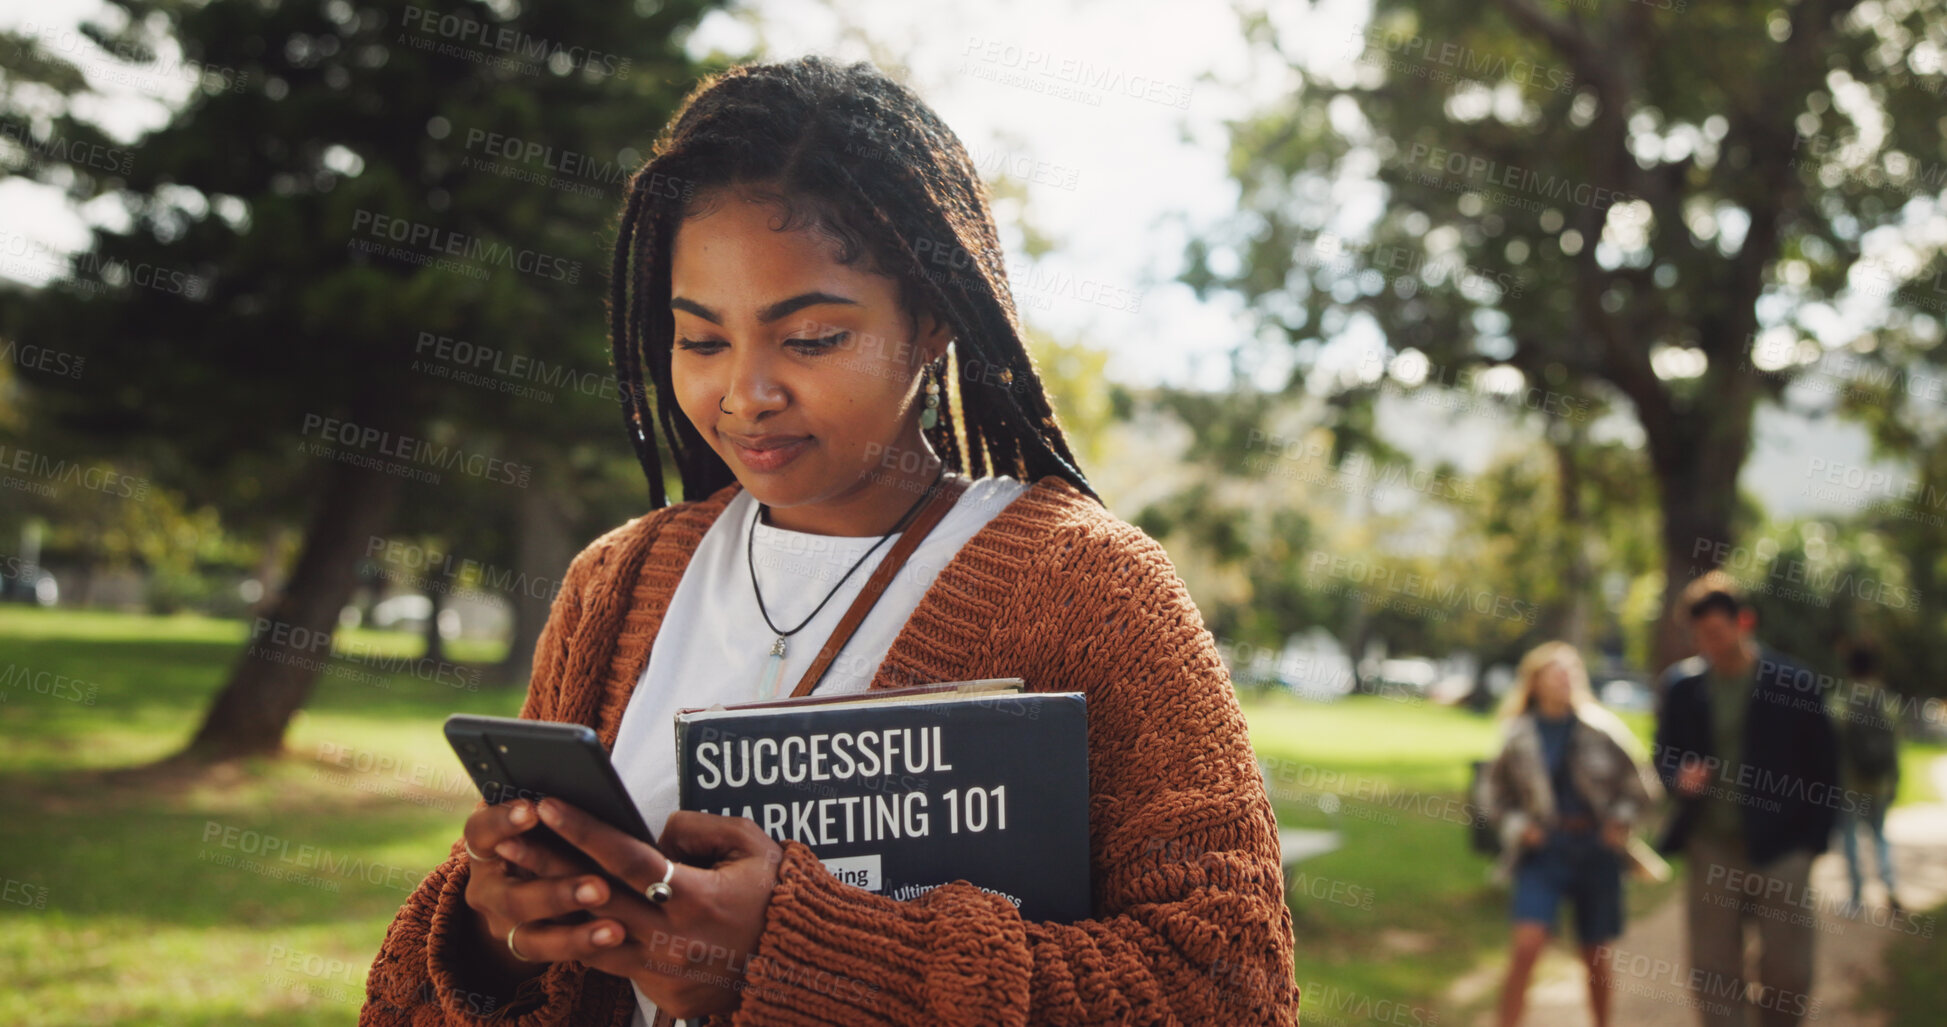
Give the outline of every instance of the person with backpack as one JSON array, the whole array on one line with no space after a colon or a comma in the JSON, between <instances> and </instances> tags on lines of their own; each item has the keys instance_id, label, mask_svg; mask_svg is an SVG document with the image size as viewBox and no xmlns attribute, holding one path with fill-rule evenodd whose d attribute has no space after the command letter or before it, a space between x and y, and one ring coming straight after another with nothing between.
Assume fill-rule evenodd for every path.
<instances>
[{"instance_id":1,"label":"person with backpack","mask_svg":"<svg viewBox=\"0 0 1947 1027\"><path fill-rule=\"evenodd\" d=\"M1897 729L1898 701L1880 682L1878 651L1863 643L1848 654L1848 672L1852 679L1834 715L1840 724L1841 778L1844 788L1858 796L1857 808L1841 811L1839 827L1850 880L1850 902L1846 909L1847 916L1857 916L1863 905L1863 876L1857 836L1862 825L1871 827L1880 879L1886 890L1888 908L1896 915L1904 911L1897 899L1890 845L1884 831L1885 813L1897 794L1900 774Z\"/></svg>"}]
</instances>

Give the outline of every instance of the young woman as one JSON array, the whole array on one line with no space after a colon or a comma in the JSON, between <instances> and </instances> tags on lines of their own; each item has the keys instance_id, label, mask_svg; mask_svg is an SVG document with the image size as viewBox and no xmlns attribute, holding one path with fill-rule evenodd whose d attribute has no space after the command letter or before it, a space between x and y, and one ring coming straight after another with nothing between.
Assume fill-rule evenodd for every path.
<instances>
[{"instance_id":1,"label":"young woman","mask_svg":"<svg viewBox=\"0 0 1947 1027\"><path fill-rule=\"evenodd\" d=\"M1595 701L1580 654L1565 642L1547 642L1530 651L1519 664L1516 681L1502 707L1505 740L1486 778L1486 812L1499 829L1503 852L1496 876L1513 876L1513 951L1498 1010L1501 1027L1520 1024L1532 969L1553 930L1563 901L1573 909L1578 939L1589 974L1589 990L1594 1022L1600 1027L1609 1023L1611 985L1599 947L1622 934L1622 879L1627 841L1634 822L1648 810L1654 782L1640 756L1642 748L1621 722Z\"/></svg>"},{"instance_id":2,"label":"young woman","mask_svg":"<svg viewBox=\"0 0 1947 1027\"><path fill-rule=\"evenodd\" d=\"M617 241L611 316L625 422L658 508L601 536L573 561L544 631L522 717L594 725L658 839L650 847L553 800L476 807L451 853L401 909L371 970L362 1024L650 1024L678 1016L741 1024L1297 1023L1297 997L1275 822L1214 641L1161 548L1102 507L1076 465L1023 343L986 197L962 144L922 101L869 66L811 58L729 70L693 92L634 181ZM791 690L892 546L962 487L819 679L817 694L995 677L1022 677L1030 690L1087 693L1093 919L1071 923L1025 921L1008 900L959 882L901 902L839 882L801 841L775 842L750 820L676 811L671 716L679 708L748 701ZM580 851L550 851L525 833L543 821ZM662 451L682 479L684 501L664 506Z\"/></svg>"}]
</instances>

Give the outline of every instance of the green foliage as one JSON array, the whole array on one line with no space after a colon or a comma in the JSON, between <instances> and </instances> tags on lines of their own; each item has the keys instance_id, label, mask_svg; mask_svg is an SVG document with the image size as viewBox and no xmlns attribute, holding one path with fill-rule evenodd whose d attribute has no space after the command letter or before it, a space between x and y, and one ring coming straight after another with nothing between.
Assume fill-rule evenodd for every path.
<instances>
[{"instance_id":1,"label":"green foliage","mask_svg":"<svg viewBox=\"0 0 1947 1027\"><path fill-rule=\"evenodd\" d=\"M1750 523L1735 491L1758 401L1778 398L1820 348L1797 340L1832 318L1832 306L1854 283L1868 237L1933 204L1947 156L1940 129L1947 73L1931 55L1943 5L1934 1L1886 7L1845 3L1576 4L1377 0L1369 26L1326 59L1356 56L1351 69L1307 64L1281 35L1304 16L1274 18L1268 5L1246 11L1246 32L1270 59L1292 67L1300 87L1233 122L1231 169L1242 195L1237 219L1189 246L1184 280L1201 292L1242 296L1268 335L1286 339L1297 362L1289 393L1305 382L1350 412L1403 380L1396 359L1409 356L1442 387L1486 366L1517 371L1554 418L1589 427L1610 411L1634 416L1646 434L1646 472L1660 506L1665 594L1677 587L1692 542L1729 540ZM1854 347L1899 368L1940 357L1934 265L1908 263L1872 276L1898 285L1884 331ZM1374 327L1385 343L1379 362L1328 381L1316 376L1352 324ZM1367 443L1369 417L1347 416L1330 425L1352 449Z\"/></svg>"},{"instance_id":2,"label":"green foliage","mask_svg":"<svg viewBox=\"0 0 1947 1027\"><path fill-rule=\"evenodd\" d=\"M712 0L644 4L463 2L436 10L393 0L374 3L198 4L121 0L88 32L107 52L54 34L30 37L0 64L0 127L32 145L2 149L0 168L65 186L76 200L111 198L129 210L129 226L96 228L91 248L68 264L49 257L46 288L0 293L0 339L72 357L78 374L22 371L24 426L36 448L62 460L107 460L175 495L182 510L222 509L225 528L255 536L308 513L331 457L303 448L324 441L331 419L378 432L339 450L426 466L425 454L460 453L464 469L505 461L507 475L447 468L434 488L413 487L398 517L407 528L437 529L476 558L512 562L511 510L520 486L587 500L566 505L584 537L642 511L647 489L617 428L618 386L609 367L604 307L612 229L629 179L698 69L682 52L683 36ZM113 172L73 156L100 134L82 115L76 67L187 95L162 126L119 148ZM101 524L49 558L114 546ZM54 86L55 114L41 117L49 91L20 88L29 80ZM453 509L478 512L456 525Z\"/></svg>"}]
</instances>

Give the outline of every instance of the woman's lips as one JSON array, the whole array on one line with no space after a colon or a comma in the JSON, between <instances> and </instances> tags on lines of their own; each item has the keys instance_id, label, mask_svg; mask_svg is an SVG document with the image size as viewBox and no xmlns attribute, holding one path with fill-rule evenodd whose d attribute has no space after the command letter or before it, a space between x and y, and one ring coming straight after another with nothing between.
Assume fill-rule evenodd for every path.
<instances>
[{"instance_id":1,"label":"woman's lips","mask_svg":"<svg viewBox=\"0 0 1947 1027\"><path fill-rule=\"evenodd\" d=\"M729 440L741 463L752 470L760 472L773 472L783 468L808 449L813 440L809 435L788 439L764 439L753 444L733 438Z\"/></svg>"}]
</instances>

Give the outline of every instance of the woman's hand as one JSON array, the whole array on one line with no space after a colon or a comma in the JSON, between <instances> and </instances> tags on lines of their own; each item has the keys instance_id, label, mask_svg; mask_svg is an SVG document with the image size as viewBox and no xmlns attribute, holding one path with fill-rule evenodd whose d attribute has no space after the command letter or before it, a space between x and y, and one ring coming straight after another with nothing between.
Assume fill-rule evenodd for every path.
<instances>
[{"instance_id":1,"label":"woman's hand","mask_svg":"<svg viewBox=\"0 0 1947 1027\"><path fill-rule=\"evenodd\" d=\"M539 840L521 837L538 823L533 803L523 799L499 805L479 804L464 824L464 836L472 861L464 898L480 923L482 951L490 956L499 975L521 981L542 971L547 963L573 958L594 966L593 957L610 952L624 940L623 925L609 918L572 923L560 920L608 900L608 883L577 858ZM509 930L514 931L515 953L508 945Z\"/></svg>"},{"instance_id":2,"label":"woman's hand","mask_svg":"<svg viewBox=\"0 0 1947 1027\"><path fill-rule=\"evenodd\" d=\"M1680 796L1693 798L1703 794L1709 785L1710 769L1705 762L1692 758L1686 758L1680 766L1676 779L1676 789Z\"/></svg>"},{"instance_id":3,"label":"woman's hand","mask_svg":"<svg viewBox=\"0 0 1947 1027\"><path fill-rule=\"evenodd\" d=\"M783 850L751 820L683 810L670 815L658 840L662 850L646 844L570 805L551 798L539 803L542 821L609 873L635 889L590 906L598 924L617 921L627 929L628 941L617 950L595 949L586 956L571 956L603 971L632 979L659 1008L681 1019L731 1011L740 1004L748 962L758 945ZM650 885L664 880L670 857L681 860L667 879L673 895L663 904L652 903L643 895ZM559 935L564 945L588 947L591 923ZM532 954L525 928L519 935L522 952Z\"/></svg>"},{"instance_id":4,"label":"woman's hand","mask_svg":"<svg viewBox=\"0 0 1947 1027\"><path fill-rule=\"evenodd\" d=\"M1611 820L1606 822L1603 829L1602 838L1605 845L1614 850L1620 852L1626 849L1630 831L1628 823L1617 820Z\"/></svg>"}]
</instances>

